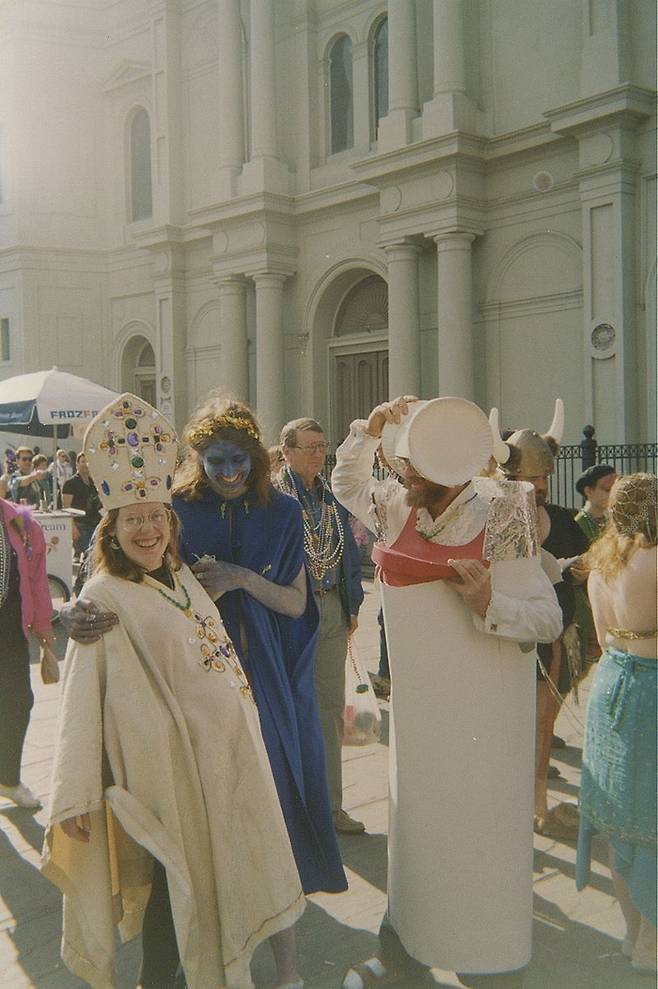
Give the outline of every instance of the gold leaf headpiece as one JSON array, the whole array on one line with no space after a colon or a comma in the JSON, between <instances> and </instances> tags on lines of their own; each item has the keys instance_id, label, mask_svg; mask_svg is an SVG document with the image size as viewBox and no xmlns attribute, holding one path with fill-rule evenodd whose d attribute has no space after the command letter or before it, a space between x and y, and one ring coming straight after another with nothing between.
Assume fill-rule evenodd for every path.
<instances>
[{"instance_id":1,"label":"gold leaf headpiece","mask_svg":"<svg viewBox=\"0 0 658 989\"><path fill-rule=\"evenodd\" d=\"M190 430L187 435L190 445L195 448L201 446L223 428L229 428L246 432L253 440L260 441L260 434L258 429L251 420L243 416L227 412L214 419L208 420Z\"/></svg>"},{"instance_id":2,"label":"gold leaf headpiece","mask_svg":"<svg viewBox=\"0 0 658 989\"><path fill-rule=\"evenodd\" d=\"M619 477L615 483L611 493L609 510L611 521L618 533L629 537L641 533L648 537L651 542L656 540L657 478L650 474L640 473L638 474Z\"/></svg>"}]
</instances>

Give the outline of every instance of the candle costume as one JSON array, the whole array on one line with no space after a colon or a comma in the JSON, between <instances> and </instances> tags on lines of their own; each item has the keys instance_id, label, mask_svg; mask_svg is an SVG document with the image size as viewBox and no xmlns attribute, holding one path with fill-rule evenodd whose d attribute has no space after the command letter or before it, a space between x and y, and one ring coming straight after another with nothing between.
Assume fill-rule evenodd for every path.
<instances>
[{"instance_id":1,"label":"candle costume","mask_svg":"<svg viewBox=\"0 0 658 989\"><path fill-rule=\"evenodd\" d=\"M489 973L520 969L529 961L532 917L532 802L534 707L534 642L553 639L560 631L559 611L552 587L541 569L535 514L528 484L470 477L489 462L493 441L486 418L473 404L460 399L439 399L413 406L400 427L385 426L381 441L384 454L394 469L400 456L421 476L436 484L464 487L436 519L423 507L410 507L406 490L395 480L378 481L372 477L373 456L381 440L365 433L365 422L355 421L338 452L332 483L335 496L378 536L373 557L379 568L392 680L388 916L381 931L382 957L387 969L415 962L455 971ZM454 558L485 560L491 576L492 596L484 619L471 611L445 578L455 574L447 561ZM349 972L344 985L359 984Z\"/></svg>"},{"instance_id":2,"label":"candle costume","mask_svg":"<svg viewBox=\"0 0 658 989\"><path fill-rule=\"evenodd\" d=\"M155 873L164 867L178 951L189 989L205 989L209 986L251 989L250 959L259 942L291 926L303 910L304 900L261 734L257 710L243 669L214 605L187 567L169 572L169 585L146 574L137 582L101 570L85 585L84 596L119 615L119 624L93 646L69 642L42 870L64 892L63 958L72 971L98 989L114 986L114 924L125 940L139 933ZM172 428L155 410L133 395L123 395L99 414L86 433L84 447L106 509L156 502L160 515L171 500L170 487L178 447ZM89 844L75 842L57 824L82 814L90 815Z\"/></svg>"}]
</instances>

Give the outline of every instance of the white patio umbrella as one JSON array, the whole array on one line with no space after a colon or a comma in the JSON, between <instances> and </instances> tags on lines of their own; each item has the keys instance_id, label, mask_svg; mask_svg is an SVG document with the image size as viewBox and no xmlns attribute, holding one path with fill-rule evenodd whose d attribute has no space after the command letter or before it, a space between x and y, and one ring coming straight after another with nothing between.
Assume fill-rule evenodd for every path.
<instances>
[{"instance_id":1,"label":"white patio umbrella","mask_svg":"<svg viewBox=\"0 0 658 989\"><path fill-rule=\"evenodd\" d=\"M56 451L58 439L68 437L73 430L79 436L79 427L89 422L104 406L117 397L117 393L84 378L53 368L49 370L19 375L0 382L0 430L35 436L54 436ZM55 469L54 476L54 504L57 504L57 473Z\"/></svg>"}]
</instances>

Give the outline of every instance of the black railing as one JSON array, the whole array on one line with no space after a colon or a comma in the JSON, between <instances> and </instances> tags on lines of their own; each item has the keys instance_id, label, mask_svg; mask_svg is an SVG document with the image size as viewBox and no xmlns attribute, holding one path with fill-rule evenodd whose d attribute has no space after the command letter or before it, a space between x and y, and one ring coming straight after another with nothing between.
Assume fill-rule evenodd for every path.
<instances>
[{"instance_id":1,"label":"black railing","mask_svg":"<svg viewBox=\"0 0 658 989\"><path fill-rule=\"evenodd\" d=\"M658 465L658 443L614 444L598 444L594 436L595 430L591 425L583 428L584 439L578 444L561 446L556 459L555 470L551 478L550 501L570 509L581 508L582 500L575 488L575 482L582 471L597 463L611 465L619 475L640 472L656 474ZM326 461L324 473L328 478L335 463L335 454L329 454ZM385 471L375 466L373 473L379 477L385 476Z\"/></svg>"}]
</instances>

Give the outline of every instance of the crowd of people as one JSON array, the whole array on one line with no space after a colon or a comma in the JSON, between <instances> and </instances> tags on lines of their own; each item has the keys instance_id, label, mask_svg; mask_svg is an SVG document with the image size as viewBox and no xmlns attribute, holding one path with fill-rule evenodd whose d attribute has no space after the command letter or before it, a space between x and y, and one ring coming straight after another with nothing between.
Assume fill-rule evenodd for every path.
<instances>
[{"instance_id":1,"label":"crowd of people","mask_svg":"<svg viewBox=\"0 0 658 989\"><path fill-rule=\"evenodd\" d=\"M139 397L125 393L97 415L74 461L61 449L51 465L22 446L0 481L0 616L6 656L0 664L0 794L33 811L40 804L19 776L31 702L28 638L52 643L43 536L30 511L61 491L63 507L81 508L74 548L86 561L80 595L60 616L69 635L42 868L64 896L62 956L71 970L95 988L114 984L114 927L126 938L142 935L141 989L250 988L250 959L259 943L270 942L280 989L302 989L294 929L309 893L347 890L337 835L366 831L343 807L342 755L346 652L364 598L354 520L370 530L382 603L380 692L391 690L388 900L376 956L354 964L342 978L342 989L403 985L434 967L455 971L464 986L520 985L532 951L532 832L578 841L578 888L588 883L592 836L608 839L613 883L628 928L622 949L637 971L656 971L656 478L645 474L617 477L613 467L596 464L577 480L584 507L576 516L547 500L563 426L561 402L545 435L522 428L500 434L497 421L464 399L402 396L353 423L338 451L331 480L323 473L328 449L322 424L308 416L287 422L275 450L265 448L258 420L246 404L214 393L194 411L179 442L171 423ZM547 791L555 719L563 700L591 675L580 804L548 806ZM384 480L372 473L374 457L387 469Z\"/></svg>"}]
</instances>

